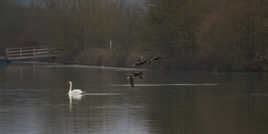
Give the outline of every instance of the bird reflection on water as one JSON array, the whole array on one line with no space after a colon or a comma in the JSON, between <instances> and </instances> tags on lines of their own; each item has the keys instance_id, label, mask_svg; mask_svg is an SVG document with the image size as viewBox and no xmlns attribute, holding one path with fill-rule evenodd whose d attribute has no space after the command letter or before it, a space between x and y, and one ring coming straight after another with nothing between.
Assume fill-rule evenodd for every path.
<instances>
[{"instance_id":1,"label":"bird reflection on water","mask_svg":"<svg viewBox=\"0 0 268 134\"><path fill-rule=\"evenodd\" d=\"M69 100L69 111L72 112L72 104L73 100L78 101L82 100L82 95L79 95L75 96L68 96Z\"/></svg>"},{"instance_id":2,"label":"bird reflection on water","mask_svg":"<svg viewBox=\"0 0 268 134\"><path fill-rule=\"evenodd\" d=\"M79 95L73 96L68 95L69 101L69 112L72 112L73 99L75 101L81 101L82 99L82 97L89 96L118 96L122 94L118 93L87 93L83 92L85 93Z\"/></svg>"}]
</instances>

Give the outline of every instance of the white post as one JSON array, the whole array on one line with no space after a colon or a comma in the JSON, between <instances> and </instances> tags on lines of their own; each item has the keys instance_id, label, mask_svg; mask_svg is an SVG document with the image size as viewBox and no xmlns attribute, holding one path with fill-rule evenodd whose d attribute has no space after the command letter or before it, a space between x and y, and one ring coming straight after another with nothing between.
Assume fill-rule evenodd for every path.
<instances>
[{"instance_id":1,"label":"white post","mask_svg":"<svg viewBox=\"0 0 268 134\"><path fill-rule=\"evenodd\" d=\"M109 45L110 49L112 49L112 40L110 40Z\"/></svg>"}]
</instances>

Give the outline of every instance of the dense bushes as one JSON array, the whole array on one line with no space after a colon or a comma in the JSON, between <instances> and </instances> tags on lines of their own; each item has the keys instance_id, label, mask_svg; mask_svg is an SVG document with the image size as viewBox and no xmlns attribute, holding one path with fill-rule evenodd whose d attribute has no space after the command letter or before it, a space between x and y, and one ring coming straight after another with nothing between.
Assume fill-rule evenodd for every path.
<instances>
[{"instance_id":1,"label":"dense bushes","mask_svg":"<svg viewBox=\"0 0 268 134\"><path fill-rule=\"evenodd\" d=\"M40 44L55 47L64 48L64 62L68 62L99 65L130 66L134 61L136 56L140 56L149 57L157 55L165 57L160 68L193 69L218 70L246 70L249 64L252 67L256 59L256 55L261 55L266 61L267 51L265 44L267 32L265 28L268 19L265 18L265 4L259 5L255 1L243 0L236 1L224 0L216 2L212 0L197 1L187 0L146 0L144 5L129 4L122 0L51 0L33 1L26 4L16 3L16 1L11 1L3 0L0 4L0 15L2 19L0 27L1 43L2 48L13 45L17 37L21 35L27 35ZM258 62L258 68L266 67L266 62Z\"/></svg>"}]
</instances>

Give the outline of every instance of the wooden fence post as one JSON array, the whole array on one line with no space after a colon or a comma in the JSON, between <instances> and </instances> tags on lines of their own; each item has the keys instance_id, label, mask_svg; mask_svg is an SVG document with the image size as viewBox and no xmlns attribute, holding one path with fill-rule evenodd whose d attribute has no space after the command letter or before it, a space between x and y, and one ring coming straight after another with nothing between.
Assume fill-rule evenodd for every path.
<instances>
[{"instance_id":1,"label":"wooden fence post","mask_svg":"<svg viewBox=\"0 0 268 134\"><path fill-rule=\"evenodd\" d=\"M6 48L5 55L6 59L8 59L8 48Z\"/></svg>"},{"instance_id":2,"label":"wooden fence post","mask_svg":"<svg viewBox=\"0 0 268 134\"><path fill-rule=\"evenodd\" d=\"M22 56L22 48L19 49L20 56Z\"/></svg>"}]
</instances>

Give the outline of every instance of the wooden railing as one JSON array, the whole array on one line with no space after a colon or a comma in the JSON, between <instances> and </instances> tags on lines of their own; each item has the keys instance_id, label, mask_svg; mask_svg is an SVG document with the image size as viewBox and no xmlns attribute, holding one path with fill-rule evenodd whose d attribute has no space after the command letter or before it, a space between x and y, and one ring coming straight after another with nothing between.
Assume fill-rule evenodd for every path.
<instances>
[{"instance_id":1,"label":"wooden railing","mask_svg":"<svg viewBox=\"0 0 268 134\"><path fill-rule=\"evenodd\" d=\"M15 60L32 59L46 57L52 57L56 55L50 51L52 51L53 50L45 47L22 47L20 48L6 48L6 54L7 60Z\"/></svg>"}]
</instances>

